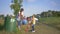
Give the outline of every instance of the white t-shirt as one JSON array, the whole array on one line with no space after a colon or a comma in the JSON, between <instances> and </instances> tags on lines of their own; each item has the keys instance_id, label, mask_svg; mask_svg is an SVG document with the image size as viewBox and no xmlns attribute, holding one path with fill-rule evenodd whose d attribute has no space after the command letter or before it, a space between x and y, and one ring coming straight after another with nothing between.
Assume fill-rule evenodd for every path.
<instances>
[{"instance_id":1,"label":"white t-shirt","mask_svg":"<svg viewBox=\"0 0 60 34\"><path fill-rule=\"evenodd\" d=\"M21 12L20 15L24 17L23 12Z\"/></svg>"}]
</instances>

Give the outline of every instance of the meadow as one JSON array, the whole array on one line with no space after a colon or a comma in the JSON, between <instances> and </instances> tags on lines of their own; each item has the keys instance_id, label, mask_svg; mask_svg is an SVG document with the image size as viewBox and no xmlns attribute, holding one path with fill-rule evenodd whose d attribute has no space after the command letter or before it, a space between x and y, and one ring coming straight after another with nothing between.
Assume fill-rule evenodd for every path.
<instances>
[{"instance_id":1,"label":"meadow","mask_svg":"<svg viewBox=\"0 0 60 34\"><path fill-rule=\"evenodd\" d=\"M60 29L60 17L48 17L46 18L42 18L38 19L40 20L40 24L41 23L54 27L58 29L59 31Z\"/></svg>"}]
</instances>

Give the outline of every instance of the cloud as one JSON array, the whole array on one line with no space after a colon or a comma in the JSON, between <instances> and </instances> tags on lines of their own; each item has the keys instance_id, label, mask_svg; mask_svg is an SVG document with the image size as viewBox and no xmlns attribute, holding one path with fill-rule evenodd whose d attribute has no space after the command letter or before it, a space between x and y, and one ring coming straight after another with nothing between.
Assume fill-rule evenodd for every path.
<instances>
[{"instance_id":1,"label":"cloud","mask_svg":"<svg viewBox=\"0 0 60 34\"><path fill-rule=\"evenodd\" d=\"M27 0L27 2L35 2L37 0Z\"/></svg>"}]
</instances>

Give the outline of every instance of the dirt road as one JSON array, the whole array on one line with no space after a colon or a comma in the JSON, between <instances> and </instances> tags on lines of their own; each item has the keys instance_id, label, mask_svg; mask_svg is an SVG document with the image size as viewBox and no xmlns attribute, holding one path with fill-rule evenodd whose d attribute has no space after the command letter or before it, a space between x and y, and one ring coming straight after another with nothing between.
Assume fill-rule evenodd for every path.
<instances>
[{"instance_id":1,"label":"dirt road","mask_svg":"<svg viewBox=\"0 0 60 34\"><path fill-rule=\"evenodd\" d=\"M60 34L60 31L52 27L42 24L38 25L36 25L35 29L36 27L35 31L37 32L28 32L23 34Z\"/></svg>"}]
</instances>

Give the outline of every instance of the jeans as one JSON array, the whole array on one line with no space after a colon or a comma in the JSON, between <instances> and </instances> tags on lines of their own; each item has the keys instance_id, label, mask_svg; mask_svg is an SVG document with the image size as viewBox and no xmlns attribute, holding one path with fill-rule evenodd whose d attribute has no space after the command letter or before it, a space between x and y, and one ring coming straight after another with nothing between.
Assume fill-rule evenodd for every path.
<instances>
[{"instance_id":1,"label":"jeans","mask_svg":"<svg viewBox=\"0 0 60 34\"><path fill-rule=\"evenodd\" d=\"M22 25L21 24L20 22L22 21L18 21L18 26Z\"/></svg>"},{"instance_id":2,"label":"jeans","mask_svg":"<svg viewBox=\"0 0 60 34\"><path fill-rule=\"evenodd\" d=\"M34 28L35 24L32 24L32 31L34 31Z\"/></svg>"},{"instance_id":3,"label":"jeans","mask_svg":"<svg viewBox=\"0 0 60 34\"><path fill-rule=\"evenodd\" d=\"M20 31L21 27L22 21L18 21L18 28Z\"/></svg>"}]
</instances>

